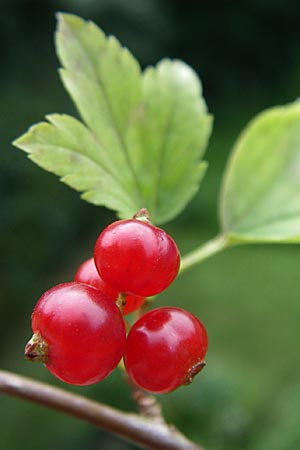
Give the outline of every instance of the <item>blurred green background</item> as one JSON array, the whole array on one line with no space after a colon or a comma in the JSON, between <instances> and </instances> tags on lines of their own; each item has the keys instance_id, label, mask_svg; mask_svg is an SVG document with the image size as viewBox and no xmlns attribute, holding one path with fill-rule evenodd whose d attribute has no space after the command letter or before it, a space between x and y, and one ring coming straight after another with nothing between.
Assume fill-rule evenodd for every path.
<instances>
[{"instance_id":1,"label":"blurred green background","mask_svg":"<svg viewBox=\"0 0 300 450\"><path fill-rule=\"evenodd\" d=\"M100 230L115 218L111 212L84 203L77 193L58 182L56 178L33 165L24 154L11 146L11 141L50 112L76 113L59 80L56 70L58 64L54 50L55 11L71 12L96 21L107 33L116 35L135 55L143 66L154 64L164 56L181 58L197 70L202 80L209 109L215 116L215 128L207 154L210 167L200 191L183 214L165 227L174 237L183 253L218 233L217 200L221 177L230 149L238 133L253 115L270 106L291 101L300 96L300 6L298 0L247 0L243 2L198 2L182 0L1 0L0 29L1 63L0 82L0 249L1 261L0 322L1 367L61 386L42 366L29 364L23 360L23 347L30 334L30 315L36 301L43 291L60 282L71 280L78 265L92 253L93 244ZM214 257L182 276L161 296L157 303L182 306L197 314L206 325L210 339L207 367L189 388L182 388L161 398L167 418L208 450L295 450L300 448L300 376L299 343L300 329L299 276L300 246L266 246L258 245L233 249ZM137 448L91 426L37 406L0 395L0 450L91 450L104 449L129 450ZM101 383L90 387L69 389L126 410L135 408L122 375L116 372Z\"/></svg>"}]
</instances>

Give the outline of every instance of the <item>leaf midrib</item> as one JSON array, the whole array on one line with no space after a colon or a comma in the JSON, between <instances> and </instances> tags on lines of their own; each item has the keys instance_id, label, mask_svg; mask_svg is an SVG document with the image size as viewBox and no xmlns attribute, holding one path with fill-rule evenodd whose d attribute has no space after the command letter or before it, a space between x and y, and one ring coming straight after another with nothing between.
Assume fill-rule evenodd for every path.
<instances>
[{"instance_id":1,"label":"leaf midrib","mask_svg":"<svg viewBox=\"0 0 300 450\"><path fill-rule=\"evenodd\" d=\"M130 159L126 144L114 118L110 104L108 100L107 94L102 81L98 72L97 67L95 63L88 50L82 44L80 40L77 35L73 33L71 28L72 34L83 51L88 55L92 65L96 77L95 79L101 90L103 94L103 96L109 116L112 127L119 141L129 167L134 179L136 186L137 201L142 207L143 200L141 195L141 191L137 175L134 169ZM95 136L98 143L104 147L99 141L97 136ZM94 131L86 124L87 128L92 132ZM64 68L68 70L68 68L64 66L63 61L62 63ZM119 49L122 51L122 48Z\"/></svg>"},{"instance_id":2,"label":"leaf midrib","mask_svg":"<svg viewBox=\"0 0 300 450\"><path fill-rule=\"evenodd\" d=\"M161 181L163 177L163 173L164 163L166 151L166 143L168 142L168 138L170 134L171 127L171 123L174 116L174 112L178 103L178 97L174 98L170 105L165 125L165 129L162 141L159 152L158 152L161 158L159 158L159 162L156 180L156 183L154 183L154 187L156 187L154 196L153 197L153 211L152 213L155 218L158 208L158 201L160 189Z\"/></svg>"}]
</instances>

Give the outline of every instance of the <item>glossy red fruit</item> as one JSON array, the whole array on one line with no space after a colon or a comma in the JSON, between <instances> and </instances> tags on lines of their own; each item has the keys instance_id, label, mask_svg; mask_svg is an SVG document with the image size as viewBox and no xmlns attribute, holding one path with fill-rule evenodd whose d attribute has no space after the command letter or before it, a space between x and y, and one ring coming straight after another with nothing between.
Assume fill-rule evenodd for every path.
<instances>
[{"instance_id":1,"label":"glossy red fruit","mask_svg":"<svg viewBox=\"0 0 300 450\"><path fill-rule=\"evenodd\" d=\"M128 335L124 359L125 367L130 378L143 389L150 392L161 394L170 392L182 385L191 383L192 379L205 365L204 358L207 350L208 342L207 334L204 326L197 317L182 309L173 307L161 307L148 312L133 325Z\"/></svg>"},{"instance_id":2,"label":"glossy red fruit","mask_svg":"<svg viewBox=\"0 0 300 450\"><path fill-rule=\"evenodd\" d=\"M32 315L32 329L34 333L33 337L28 343L25 349L25 356L30 360L42 360L51 373L60 379L68 383L78 385L86 385L95 383L103 379L116 367L124 352L126 340L125 324L118 307L106 296L94 287L79 283L72 282L58 285L45 292L37 303Z\"/></svg>"},{"instance_id":3,"label":"glossy red fruit","mask_svg":"<svg viewBox=\"0 0 300 450\"><path fill-rule=\"evenodd\" d=\"M90 258L83 263L78 269L74 277L74 281L84 283L93 286L106 294L110 298L115 302L118 297L119 292L113 288L103 281L99 274L97 270L94 262L94 258ZM125 298L125 304L122 313L126 315L136 310L142 305L146 298L132 295L127 295Z\"/></svg>"},{"instance_id":4,"label":"glossy red fruit","mask_svg":"<svg viewBox=\"0 0 300 450\"><path fill-rule=\"evenodd\" d=\"M95 263L98 271L104 281L119 292L145 297L156 295L168 287L175 278L179 270L180 258L177 247L173 239L163 230L143 221L135 219L116 221L103 230L96 242L94 254Z\"/></svg>"}]
</instances>

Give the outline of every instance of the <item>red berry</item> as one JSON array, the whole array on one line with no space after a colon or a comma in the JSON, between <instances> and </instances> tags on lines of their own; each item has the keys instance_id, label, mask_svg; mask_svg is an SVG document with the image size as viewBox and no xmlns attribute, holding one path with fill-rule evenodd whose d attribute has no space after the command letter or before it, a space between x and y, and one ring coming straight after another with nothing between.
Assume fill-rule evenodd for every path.
<instances>
[{"instance_id":1,"label":"red berry","mask_svg":"<svg viewBox=\"0 0 300 450\"><path fill-rule=\"evenodd\" d=\"M31 360L42 360L51 373L60 379L68 383L78 385L86 385L95 383L106 377L117 365L123 355L126 341L125 325L121 314L117 306L106 296L94 287L79 283L65 283L56 286L44 293L37 303L32 315L32 327L34 335L27 345L25 351L26 357Z\"/></svg>"},{"instance_id":2,"label":"red berry","mask_svg":"<svg viewBox=\"0 0 300 450\"><path fill-rule=\"evenodd\" d=\"M179 270L180 258L178 250L174 241L165 231L150 224L137 219L116 221L104 229L98 238L95 247L94 258L97 269L104 281L119 292L146 297L156 295L168 287L175 278Z\"/></svg>"},{"instance_id":3,"label":"red berry","mask_svg":"<svg viewBox=\"0 0 300 450\"><path fill-rule=\"evenodd\" d=\"M110 298L114 301L118 298L119 292L113 288L103 281L99 274L97 270L94 262L94 258L90 258L83 263L82 264L77 271L74 278L74 281L84 283L93 286L106 294ZM125 305L123 309L123 315L126 315L134 311L140 307L144 303L145 298L132 295L127 295L125 298Z\"/></svg>"},{"instance_id":4,"label":"red berry","mask_svg":"<svg viewBox=\"0 0 300 450\"><path fill-rule=\"evenodd\" d=\"M208 340L205 328L198 318L183 309L171 307L161 307L148 312L133 325L128 335L124 359L125 366L129 376L138 386L147 391L160 394L170 392L184 384L189 384L193 378L205 365L204 358L207 350Z\"/></svg>"}]
</instances>

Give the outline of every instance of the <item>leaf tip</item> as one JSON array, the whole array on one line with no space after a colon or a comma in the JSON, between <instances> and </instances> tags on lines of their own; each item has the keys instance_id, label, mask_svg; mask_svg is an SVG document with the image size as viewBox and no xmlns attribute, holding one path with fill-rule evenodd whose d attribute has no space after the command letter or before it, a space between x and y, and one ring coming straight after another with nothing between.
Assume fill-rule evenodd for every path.
<instances>
[{"instance_id":1,"label":"leaf tip","mask_svg":"<svg viewBox=\"0 0 300 450\"><path fill-rule=\"evenodd\" d=\"M57 26L56 33L60 32L63 28L64 26L68 21L68 16L71 16L71 14L66 13L62 12L58 11L60 12L56 12L55 15L57 23Z\"/></svg>"},{"instance_id":2,"label":"leaf tip","mask_svg":"<svg viewBox=\"0 0 300 450\"><path fill-rule=\"evenodd\" d=\"M64 13L60 11L56 11L58 12L55 12L55 17L58 23L59 22L62 20L62 19L64 15Z\"/></svg>"},{"instance_id":3,"label":"leaf tip","mask_svg":"<svg viewBox=\"0 0 300 450\"><path fill-rule=\"evenodd\" d=\"M17 138L12 141L12 146L17 147L15 148L19 148L20 143L18 142L21 140L21 136Z\"/></svg>"},{"instance_id":4,"label":"leaf tip","mask_svg":"<svg viewBox=\"0 0 300 450\"><path fill-rule=\"evenodd\" d=\"M86 23L83 19L78 16L74 14L61 12L57 12L56 15L57 25L55 33L55 43L58 53L60 46L60 41L69 38L70 33L72 33L77 30L83 27Z\"/></svg>"},{"instance_id":5,"label":"leaf tip","mask_svg":"<svg viewBox=\"0 0 300 450\"><path fill-rule=\"evenodd\" d=\"M12 141L12 145L17 148L23 150L25 149L24 146L26 143L28 139L28 134L30 131L29 129L28 131L24 133L20 136Z\"/></svg>"},{"instance_id":6,"label":"leaf tip","mask_svg":"<svg viewBox=\"0 0 300 450\"><path fill-rule=\"evenodd\" d=\"M60 12L62 11L59 11L55 13L55 16L57 20L58 24L58 26L65 24L63 23L67 23L71 24L75 22L82 22L82 19L76 15L75 14Z\"/></svg>"}]
</instances>

